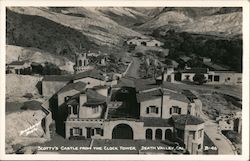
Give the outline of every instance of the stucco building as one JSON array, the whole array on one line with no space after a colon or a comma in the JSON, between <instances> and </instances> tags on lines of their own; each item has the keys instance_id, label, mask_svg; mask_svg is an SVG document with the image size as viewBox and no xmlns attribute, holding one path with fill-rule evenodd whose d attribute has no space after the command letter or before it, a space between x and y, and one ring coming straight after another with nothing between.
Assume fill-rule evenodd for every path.
<instances>
[{"instance_id":1,"label":"stucco building","mask_svg":"<svg viewBox=\"0 0 250 161\"><path fill-rule=\"evenodd\" d=\"M56 125L57 131L67 139L113 139L156 140L177 142L186 149L189 153L196 154L200 154L203 150L204 124L203 120L197 117L197 110L202 105L196 103L197 99L191 92L180 89L174 84L162 80L158 81L151 79L145 79L123 78L115 81L106 74L95 70L90 70L83 72L77 72L73 75L55 76L45 76L42 82L43 95L50 98L50 106ZM80 64L76 64L78 67Z\"/></svg>"},{"instance_id":2,"label":"stucco building","mask_svg":"<svg viewBox=\"0 0 250 161\"><path fill-rule=\"evenodd\" d=\"M23 61L21 61L17 60L19 61L14 61L6 65L6 73L9 74L9 73L16 74L21 74L21 70L24 70L26 68L31 68L30 65L30 63Z\"/></svg>"},{"instance_id":3,"label":"stucco building","mask_svg":"<svg viewBox=\"0 0 250 161\"><path fill-rule=\"evenodd\" d=\"M129 45L143 46L147 46L151 47L156 46L162 46L165 44L157 40L151 38L147 38L135 37L135 38L128 40L127 43Z\"/></svg>"},{"instance_id":4,"label":"stucco building","mask_svg":"<svg viewBox=\"0 0 250 161\"><path fill-rule=\"evenodd\" d=\"M64 116L63 122L65 138L70 139L126 139L143 140L147 139L154 140L166 140L177 141L191 153L196 154L202 153L203 148L204 122L199 118L195 116L197 107L194 101L195 98L188 95L183 91L168 83L158 84L153 80L139 80L127 78L121 78L117 85L109 85L87 86L87 83L83 81L74 81L63 87L57 92L58 102L57 112L61 118Z\"/></svg>"}]
</instances>

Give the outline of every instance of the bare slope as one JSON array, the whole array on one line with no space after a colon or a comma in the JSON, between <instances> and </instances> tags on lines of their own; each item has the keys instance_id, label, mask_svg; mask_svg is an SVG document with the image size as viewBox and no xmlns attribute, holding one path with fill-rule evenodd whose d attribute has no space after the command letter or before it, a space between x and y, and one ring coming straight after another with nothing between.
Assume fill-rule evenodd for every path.
<instances>
[{"instance_id":1,"label":"bare slope","mask_svg":"<svg viewBox=\"0 0 250 161\"><path fill-rule=\"evenodd\" d=\"M29 24L29 26L19 26L26 29L31 29L31 31L38 31L42 28L39 26L46 27L49 31L54 29L54 34L51 32L45 34L46 36L53 37L57 34L57 27L62 28L62 32L59 34L63 35L63 28L70 28L67 30L74 30L68 35L63 37L59 37L56 39L63 41L62 39L69 40L71 43L73 38L78 39L78 43L82 42L85 47L89 45L89 41L97 45L120 46L123 39L132 36L140 36L141 34L125 27L120 25L114 21L104 15L96 8L79 8L42 8L28 7L24 8L18 7L10 8L10 10L21 17L26 16L26 20L21 19L24 24ZM52 21L54 24L49 25ZM11 23L14 23L15 18ZM38 32L35 33L40 35ZM9 25L13 26L12 24ZM36 25L39 24L40 26Z\"/></svg>"},{"instance_id":2,"label":"bare slope","mask_svg":"<svg viewBox=\"0 0 250 161\"><path fill-rule=\"evenodd\" d=\"M7 45L6 48L6 63L10 63L10 62L18 60L18 58L22 61L34 62L39 63L43 63L47 62L52 63L58 66L61 70L65 70L69 72L73 72L73 67L74 63L67 58L51 54L52 53L42 51L42 50L35 48L26 47L22 47L11 45Z\"/></svg>"},{"instance_id":3,"label":"bare slope","mask_svg":"<svg viewBox=\"0 0 250 161\"><path fill-rule=\"evenodd\" d=\"M42 77L38 77L26 75L6 74L6 96L9 97L21 97L27 93L30 93L34 95L39 95L39 92L37 88L36 87L37 83L42 79Z\"/></svg>"},{"instance_id":4,"label":"bare slope","mask_svg":"<svg viewBox=\"0 0 250 161\"><path fill-rule=\"evenodd\" d=\"M173 28L178 31L182 31L194 33L205 34L220 35L229 36L242 35L242 15L241 8L164 8L159 14L159 15L147 22L136 28L145 31L151 31L156 29L165 30L171 28Z\"/></svg>"}]
</instances>

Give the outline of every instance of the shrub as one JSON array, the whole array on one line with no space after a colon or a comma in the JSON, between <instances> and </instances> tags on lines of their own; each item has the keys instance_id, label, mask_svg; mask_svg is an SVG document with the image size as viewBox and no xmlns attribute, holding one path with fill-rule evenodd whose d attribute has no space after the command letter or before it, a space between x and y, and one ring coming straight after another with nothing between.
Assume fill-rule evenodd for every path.
<instances>
[{"instance_id":1,"label":"shrub","mask_svg":"<svg viewBox=\"0 0 250 161\"><path fill-rule=\"evenodd\" d=\"M23 97L30 99L33 98L33 94L31 93L26 93Z\"/></svg>"},{"instance_id":2,"label":"shrub","mask_svg":"<svg viewBox=\"0 0 250 161\"><path fill-rule=\"evenodd\" d=\"M200 85L204 83L206 83L206 76L205 78L204 74L195 74L193 78L193 80L194 82L199 84Z\"/></svg>"}]
</instances>

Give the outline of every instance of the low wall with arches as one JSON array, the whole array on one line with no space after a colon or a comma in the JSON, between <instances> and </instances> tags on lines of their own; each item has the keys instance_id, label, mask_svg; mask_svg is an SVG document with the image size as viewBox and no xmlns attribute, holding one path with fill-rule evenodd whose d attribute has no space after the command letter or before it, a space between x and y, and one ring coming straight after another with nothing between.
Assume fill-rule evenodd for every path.
<instances>
[{"instance_id":1,"label":"low wall with arches","mask_svg":"<svg viewBox=\"0 0 250 161\"><path fill-rule=\"evenodd\" d=\"M104 134L103 138L106 139L110 139L114 138L114 133L115 128L116 128L122 125L126 125L130 130L131 127L133 135L132 139L136 140L145 139L144 127L144 123L140 121L136 120L122 119L118 119L116 120L109 120L105 121L104 128ZM126 135L125 133L124 135Z\"/></svg>"},{"instance_id":2,"label":"low wall with arches","mask_svg":"<svg viewBox=\"0 0 250 161\"><path fill-rule=\"evenodd\" d=\"M173 127L144 127L144 131L145 139L156 140L171 140L174 136L173 131Z\"/></svg>"}]
</instances>

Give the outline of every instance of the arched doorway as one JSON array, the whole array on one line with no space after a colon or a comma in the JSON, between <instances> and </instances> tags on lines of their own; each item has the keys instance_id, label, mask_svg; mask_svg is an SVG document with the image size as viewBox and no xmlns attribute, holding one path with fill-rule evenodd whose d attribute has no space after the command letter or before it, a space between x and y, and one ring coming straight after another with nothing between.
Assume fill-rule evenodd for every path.
<instances>
[{"instance_id":1,"label":"arched doorway","mask_svg":"<svg viewBox=\"0 0 250 161\"><path fill-rule=\"evenodd\" d=\"M152 140L152 129L147 129L146 132L146 139L148 139Z\"/></svg>"},{"instance_id":2,"label":"arched doorway","mask_svg":"<svg viewBox=\"0 0 250 161\"><path fill-rule=\"evenodd\" d=\"M82 60L79 60L79 66L82 66Z\"/></svg>"},{"instance_id":3,"label":"arched doorway","mask_svg":"<svg viewBox=\"0 0 250 161\"><path fill-rule=\"evenodd\" d=\"M125 124L120 124L116 125L113 129L112 134L112 139L133 139L133 131L131 127L129 125Z\"/></svg>"},{"instance_id":4,"label":"arched doorway","mask_svg":"<svg viewBox=\"0 0 250 161\"><path fill-rule=\"evenodd\" d=\"M168 128L165 132L165 140L171 140L172 138L172 131L169 129Z\"/></svg>"},{"instance_id":5,"label":"arched doorway","mask_svg":"<svg viewBox=\"0 0 250 161\"><path fill-rule=\"evenodd\" d=\"M155 135L155 139L158 140L162 140L162 130L161 129L157 129Z\"/></svg>"}]
</instances>

